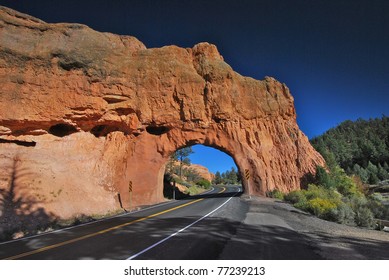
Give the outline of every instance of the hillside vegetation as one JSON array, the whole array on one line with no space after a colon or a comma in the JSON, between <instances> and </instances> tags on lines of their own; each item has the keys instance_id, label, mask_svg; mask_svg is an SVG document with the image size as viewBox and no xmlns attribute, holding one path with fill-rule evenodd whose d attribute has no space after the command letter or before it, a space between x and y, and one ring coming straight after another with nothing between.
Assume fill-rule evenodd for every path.
<instances>
[{"instance_id":1,"label":"hillside vegetation","mask_svg":"<svg viewBox=\"0 0 389 280\"><path fill-rule=\"evenodd\" d=\"M241 182L241 180L240 175L238 171L235 167L231 167L231 169L221 173L218 171L216 172L212 183L216 185L223 184L223 185L234 184L232 185L240 184Z\"/></svg>"},{"instance_id":2,"label":"hillside vegetation","mask_svg":"<svg viewBox=\"0 0 389 280\"><path fill-rule=\"evenodd\" d=\"M312 184L306 189L283 194L276 190L272 192L270 196L283 199L292 203L296 207L304 210L324 219L352 225L381 228L376 219L389 220L389 206L388 200L384 195L387 188L389 176L389 118L385 116L380 119L349 121L344 122L336 127L331 129L322 135L311 140L312 145L322 154L326 161L326 168L318 166L316 174ZM383 193L373 192L375 188Z\"/></svg>"},{"instance_id":3,"label":"hillside vegetation","mask_svg":"<svg viewBox=\"0 0 389 280\"><path fill-rule=\"evenodd\" d=\"M359 119L355 122L349 121L345 121L336 127L329 130L322 135L311 140L312 145L323 155L334 160L346 171L348 175L358 175L364 183L376 184L380 181L389 179L389 117L384 116L381 118L366 120Z\"/></svg>"}]
</instances>

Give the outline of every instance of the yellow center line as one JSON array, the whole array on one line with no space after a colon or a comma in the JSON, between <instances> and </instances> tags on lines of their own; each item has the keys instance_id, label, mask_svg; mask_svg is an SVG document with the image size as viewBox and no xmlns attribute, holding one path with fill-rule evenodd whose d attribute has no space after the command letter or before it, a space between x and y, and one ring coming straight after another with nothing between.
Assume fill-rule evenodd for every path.
<instances>
[{"instance_id":1,"label":"yellow center line","mask_svg":"<svg viewBox=\"0 0 389 280\"><path fill-rule=\"evenodd\" d=\"M156 217L169 212L179 209L204 200L204 198L200 198L190 202L168 209L148 216L141 218L112 227L79 237L62 242L47 246L34 250L6 258L3 260L12 260L17 259L36 254L42 252L46 251L66 245L80 241L89 238L109 232L130 225ZM223 192L227 189L223 187L221 191L217 193L219 194Z\"/></svg>"}]
</instances>

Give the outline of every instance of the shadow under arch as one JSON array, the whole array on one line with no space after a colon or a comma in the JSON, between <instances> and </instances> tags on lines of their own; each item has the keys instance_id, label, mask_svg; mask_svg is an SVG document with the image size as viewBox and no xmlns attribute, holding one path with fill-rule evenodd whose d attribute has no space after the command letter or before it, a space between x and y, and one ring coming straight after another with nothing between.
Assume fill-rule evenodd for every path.
<instances>
[{"instance_id":1,"label":"shadow under arch","mask_svg":"<svg viewBox=\"0 0 389 280\"><path fill-rule=\"evenodd\" d=\"M243 191L236 192L232 192L228 191L229 192L217 193L209 193L194 195L190 196L186 196L178 200L191 200L200 199L217 198L226 198L233 197L237 196L238 197L242 196L243 192Z\"/></svg>"}]
</instances>

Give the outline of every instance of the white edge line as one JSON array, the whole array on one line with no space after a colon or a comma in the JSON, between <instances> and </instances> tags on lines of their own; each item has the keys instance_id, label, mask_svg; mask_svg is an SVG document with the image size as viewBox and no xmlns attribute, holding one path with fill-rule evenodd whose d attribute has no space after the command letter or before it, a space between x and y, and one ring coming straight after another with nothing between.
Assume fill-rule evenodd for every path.
<instances>
[{"instance_id":1,"label":"white edge line","mask_svg":"<svg viewBox=\"0 0 389 280\"><path fill-rule=\"evenodd\" d=\"M52 231L42 233L29 236L17 239L1 242L0 241L0 246L3 245L11 243L30 239L43 236L60 232L65 231L76 228L104 221L120 217L137 213L155 208L162 206L168 205L178 201L180 200L171 200L173 201L164 202L145 208L136 211L124 213L109 217L81 224L63 228ZM213 191L214 189L213 187L208 191L201 194L206 194Z\"/></svg>"},{"instance_id":2,"label":"white edge line","mask_svg":"<svg viewBox=\"0 0 389 280\"><path fill-rule=\"evenodd\" d=\"M190 224L174 233L167 237L150 246L134 255L133 255L126 259L127 260L131 260L139 256L166 241L170 239L176 235L182 232L191 227L197 223L201 221L218 210L226 204L234 197L240 192L236 192L235 194L222 204L215 209L210 212L209 213Z\"/></svg>"}]
</instances>

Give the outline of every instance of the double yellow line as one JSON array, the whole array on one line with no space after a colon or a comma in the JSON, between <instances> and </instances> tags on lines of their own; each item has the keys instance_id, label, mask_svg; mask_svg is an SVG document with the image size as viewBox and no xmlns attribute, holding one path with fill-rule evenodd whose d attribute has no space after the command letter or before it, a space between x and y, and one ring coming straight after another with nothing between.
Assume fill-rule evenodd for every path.
<instances>
[{"instance_id":1,"label":"double yellow line","mask_svg":"<svg viewBox=\"0 0 389 280\"><path fill-rule=\"evenodd\" d=\"M92 233L62 242L47 246L34 250L16 255L3 259L6 260L11 260L18 259L46 251L66 245L74 243L82 240L113 231L121 228L127 226L143 221L156 217L161 215L193 204L204 200L204 198L200 198L190 202L168 209L148 216L141 218L112 227ZM223 188L218 194L223 192L227 189Z\"/></svg>"}]
</instances>

